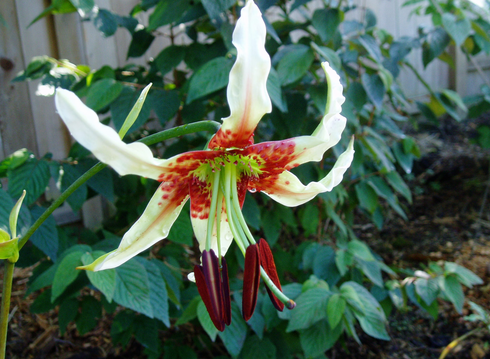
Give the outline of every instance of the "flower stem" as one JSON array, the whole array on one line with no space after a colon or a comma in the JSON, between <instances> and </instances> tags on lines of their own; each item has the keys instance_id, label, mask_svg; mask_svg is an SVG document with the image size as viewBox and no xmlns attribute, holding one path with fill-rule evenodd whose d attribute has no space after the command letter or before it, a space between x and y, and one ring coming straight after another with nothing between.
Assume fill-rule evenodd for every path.
<instances>
[{"instance_id":1,"label":"flower stem","mask_svg":"<svg viewBox=\"0 0 490 359\"><path fill-rule=\"evenodd\" d=\"M285 304L285 306L289 309L293 309L296 305L296 303L285 295L273 282L268 275L262 266L260 267L261 275L261 276L265 283L278 299Z\"/></svg>"},{"instance_id":2,"label":"flower stem","mask_svg":"<svg viewBox=\"0 0 490 359\"><path fill-rule=\"evenodd\" d=\"M53 212L77 189L97 173L108 165L99 162L86 172L64 191L36 221L28 230L24 236L19 241L19 250L21 249L32 235ZM150 145L176 137L196 132L205 131L213 132L218 130L220 125L218 122L212 121L202 121L186 125L185 125L162 131L158 133L143 138L138 141L148 145Z\"/></svg>"},{"instance_id":3,"label":"flower stem","mask_svg":"<svg viewBox=\"0 0 490 359\"><path fill-rule=\"evenodd\" d=\"M0 319L0 359L5 359L6 355L6 348L8 325L8 320L9 316L11 295L13 276L14 269L15 263L11 262L8 260L4 260L5 266L4 270L3 285L1 306Z\"/></svg>"}]
</instances>

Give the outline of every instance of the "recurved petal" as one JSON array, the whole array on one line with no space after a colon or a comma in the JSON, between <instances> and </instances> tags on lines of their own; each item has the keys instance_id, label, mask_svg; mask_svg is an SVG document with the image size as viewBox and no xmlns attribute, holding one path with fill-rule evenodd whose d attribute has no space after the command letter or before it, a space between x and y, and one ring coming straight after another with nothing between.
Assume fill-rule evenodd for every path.
<instances>
[{"instance_id":1,"label":"recurved petal","mask_svg":"<svg viewBox=\"0 0 490 359\"><path fill-rule=\"evenodd\" d=\"M352 138L346 151L340 155L335 164L327 176L318 182L310 182L307 186L303 185L299 179L295 175L288 171L284 171L279 175L274 177L274 180L264 181L265 185L259 189L276 201L286 206L292 207L300 205L310 200L318 194L330 191L341 182L344 174L350 166L353 159L354 153L353 143L354 139Z\"/></svg>"},{"instance_id":2,"label":"recurved petal","mask_svg":"<svg viewBox=\"0 0 490 359\"><path fill-rule=\"evenodd\" d=\"M185 180L177 185L170 183L162 183L154 194L141 217L135 223L124 236L118 248L107 255L102 261L96 260L97 263L95 267L88 268L95 271L117 267L133 257L147 249L157 242L167 237L171 227L177 218L188 197L188 184Z\"/></svg>"},{"instance_id":3,"label":"recurved petal","mask_svg":"<svg viewBox=\"0 0 490 359\"><path fill-rule=\"evenodd\" d=\"M115 130L108 126L104 125L100 122L96 113L85 105L75 94L67 90L61 89L57 89L55 97L56 108L59 114L67 126L72 136L83 146L89 150L102 162L111 166L121 175L134 174L154 179L157 179L161 172L160 166L165 160L159 160L154 158L150 149L145 145L141 143L136 143L126 144L119 137Z\"/></svg>"},{"instance_id":4,"label":"recurved petal","mask_svg":"<svg viewBox=\"0 0 490 359\"><path fill-rule=\"evenodd\" d=\"M270 58L265 49L266 28L259 9L252 0L248 0L246 6L242 9L240 18L237 22L233 35L233 43L237 49L237 59L230 73L229 82L227 89L227 96L231 115L224 119L222 127L210 141L209 148L220 147L224 148L237 147L242 148L252 143L253 131L264 114L269 113L272 109L270 98L267 91L266 84L271 65Z\"/></svg>"},{"instance_id":5,"label":"recurved petal","mask_svg":"<svg viewBox=\"0 0 490 359\"><path fill-rule=\"evenodd\" d=\"M329 141L332 136L332 130L330 122L331 118L338 116L342 110L342 105L346 99L343 95L343 87L340 82L340 77L330 66L328 62L323 62L322 66L325 72L328 88L326 107L324 116L321 122L314 132L313 135L325 141Z\"/></svg>"}]
</instances>

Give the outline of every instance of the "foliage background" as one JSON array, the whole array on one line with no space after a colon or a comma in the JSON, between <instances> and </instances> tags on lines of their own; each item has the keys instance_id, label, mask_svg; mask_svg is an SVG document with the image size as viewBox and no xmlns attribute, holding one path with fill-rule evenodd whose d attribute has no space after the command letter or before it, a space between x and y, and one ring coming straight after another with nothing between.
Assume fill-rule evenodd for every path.
<instances>
[{"instance_id":1,"label":"foliage background","mask_svg":"<svg viewBox=\"0 0 490 359\"><path fill-rule=\"evenodd\" d=\"M411 190L407 184L414 160L420 155L416 142L403 130L419 124L419 118L412 115L414 107L435 125L444 113L459 121L469 113L473 117L488 109L488 86L482 87L482 93L464 101L454 90L430 88L407 60L408 53L419 48L424 66L434 61L451 62L450 46L460 47L468 56L490 51L487 19L465 2L408 1L416 15L429 14L433 25L420 31L417 37L396 39L378 26L373 12L365 8L363 21L349 20L347 15L355 8L347 2L325 2L322 7L307 12L308 1L258 1L260 9L277 14L278 20L268 22L267 49L274 65L267 85L275 109L257 127L256 142L312 133L325 107L326 85L320 71L320 61L329 61L342 77L346 99L342 112L349 120L343 140L320 165L303 165L295 173L306 183L326 173L352 133L356 136L356 156L353 166L341 186L300 208L292 209L275 204L261 194L248 195L243 210L249 226L272 245L285 292L299 303L295 311L279 313L261 295L255 316L246 324L240 316L240 279L231 282L234 292L233 325L222 334L215 331L194 286L183 279L198 259L198 250L193 240L187 208L179 218L166 241L117 269L94 273L77 272L74 268L116 247L122 235L141 214L157 183L131 176L119 177L107 168L70 196L68 203L76 213L87 200L100 193L112 212L97 232L67 226L58 228L51 217L31 240L32 245L23 249L19 265L28 266L40 262L29 282L28 293L40 292L30 311L36 314L58 307L61 335L69 322L75 321L80 335L93 329L102 315L114 316L111 333L114 344L126 345L132 336L144 346L148 357L156 358L181 344L177 338L161 342L158 336L172 328L200 324L205 332L197 332L202 341L180 355L196 355L221 342L232 357L321 357L337 340L358 339L360 329L374 338L389 340L385 320L393 308L405 309L410 302L437 318L439 297L451 302L460 313L464 303L463 287L482 283L474 274L454 263L429 264L423 273L387 267L353 232L355 216L366 216L379 228L394 214L406 219L406 206L412 202ZM54 1L39 17L77 11L100 31L101 36L112 36L118 31L125 31L133 37L126 54L131 59L144 55L155 38L165 31L185 31L189 44L171 44L147 64L94 68L44 56L36 57L14 81L41 79L44 90L58 86L73 90L118 130L146 83L155 83L127 140L133 141L167 127L208 119L219 120L227 115L225 88L235 52L231 44L231 33L240 9L234 1L142 1L128 14L116 14L96 6L92 1ZM0 214L0 223L4 224L12 205L25 187L28 193L21 217L23 233L50 202L43 192L53 184L63 190L96 162L85 149L74 143L67 160L53 161L49 154L37 159L29 150L20 150L0 163L0 175L6 179L0 195L5 206ZM205 146L208 134L198 133L154 146L155 154L164 157ZM409 68L431 94L423 101L412 101L405 96L397 79L402 68ZM233 248L227 256L232 278L239 278L244 259ZM290 16L295 9L304 16L299 21ZM86 288L96 289L97 295L88 295ZM140 24L138 14L149 20Z\"/></svg>"}]
</instances>

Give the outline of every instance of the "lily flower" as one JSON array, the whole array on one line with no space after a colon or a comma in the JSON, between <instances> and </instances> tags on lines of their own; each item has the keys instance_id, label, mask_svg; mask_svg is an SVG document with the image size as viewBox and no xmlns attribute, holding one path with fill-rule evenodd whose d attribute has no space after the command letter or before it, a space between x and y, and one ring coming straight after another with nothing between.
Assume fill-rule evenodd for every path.
<instances>
[{"instance_id":1,"label":"lily flower","mask_svg":"<svg viewBox=\"0 0 490 359\"><path fill-rule=\"evenodd\" d=\"M166 237L185 203L190 199L192 226L202 253L201 265L196 265L189 278L195 279L199 292L215 326L222 331L231 319L228 277L224 256L234 239L245 257L243 316L248 320L253 312L257 298L259 278L262 277L276 309L293 308L295 304L281 290L271 251L265 240L256 241L247 226L241 210L247 192L261 191L282 205L293 207L305 203L320 193L330 191L340 183L353 158L353 139L325 178L305 185L289 170L306 162L320 161L327 150L337 144L346 125L346 120L340 113L344 99L339 77L327 63L322 64L328 84L326 114L312 135L254 144L253 133L260 119L273 108L266 87L271 61L265 49L266 28L259 9L252 0L248 0L242 11L233 34L233 43L237 49L236 61L230 72L227 96L231 115L223 120L222 126L210 141L206 150L183 153L168 159L155 159L150 149L142 143L125 144L113 129L100 123L96 113L83 104L76 95L66 90L57 90L55 100L58 111L74 138L93 153L99 160L111 166L121 175L135 174L159 181L160 185L142 215L124 236L118 248L82 268L96 271L117 267Z\"/></svg>"}]
</instances>

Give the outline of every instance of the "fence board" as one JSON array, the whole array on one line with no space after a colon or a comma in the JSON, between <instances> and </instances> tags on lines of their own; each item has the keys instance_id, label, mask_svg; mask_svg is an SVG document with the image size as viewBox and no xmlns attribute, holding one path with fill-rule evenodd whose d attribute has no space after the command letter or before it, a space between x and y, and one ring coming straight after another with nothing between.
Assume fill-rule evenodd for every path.
<instances>
[{"instance_id":1,"label":"fence board","mask_svg":"<svg viewBox=\"0 0 490 359\"><path fill-rule=\"evenodd\" d=\"M12 1L0 1L0 10L7 24L7 28L0 26L0 56L11 62L13 68L0 68L0 159L21 148L27 148L37 154L37 144L30 102L30 96L27 83L18 83L12 84L11 81L15 76L15 74L25 68L24 56L22 52L21 41L15 3Z\"/></svg>"}]
</instances>

